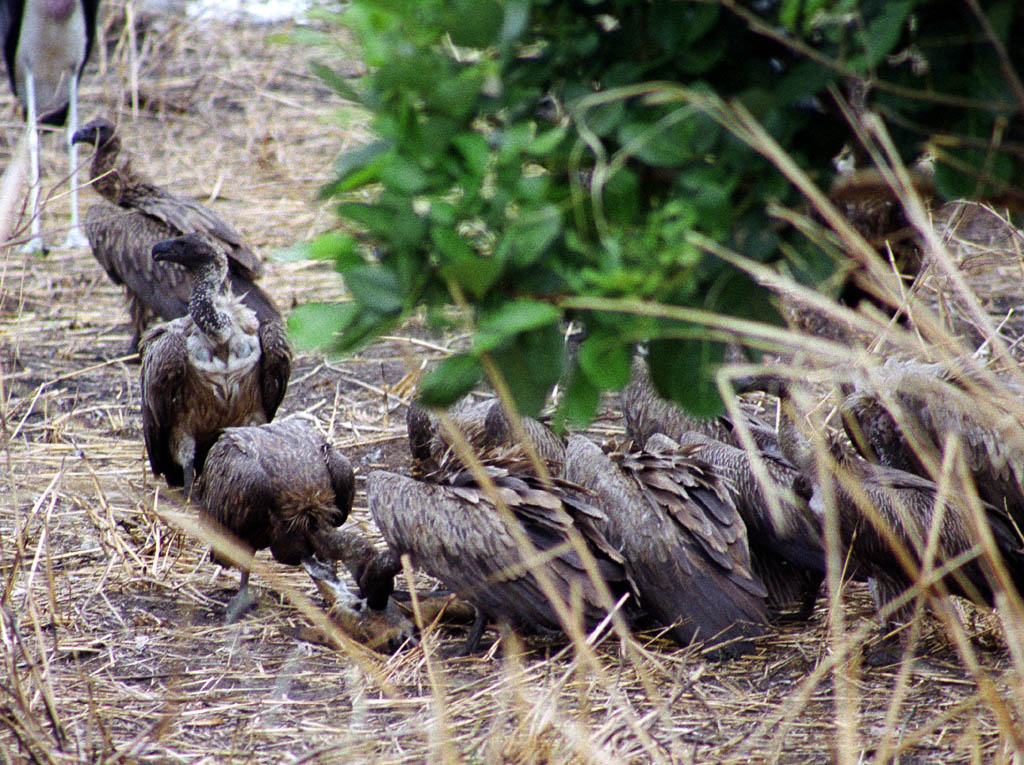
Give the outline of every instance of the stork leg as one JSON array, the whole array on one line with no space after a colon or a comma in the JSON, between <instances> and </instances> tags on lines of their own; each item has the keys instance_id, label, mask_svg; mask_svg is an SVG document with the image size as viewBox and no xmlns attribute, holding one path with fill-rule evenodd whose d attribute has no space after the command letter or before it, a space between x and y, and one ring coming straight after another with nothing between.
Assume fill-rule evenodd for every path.
<instances>
[{"instance_id":1,"label":"stork leg","mask_svg":"<svg viewBox=\"0 0 1024 765\"><path fill-rule=\"evenodd\" d=\"M69 153L69 171L71 218L71 227L62 245L62 249L88 248L89 243L80 226L77 177L78 167L78 146L70 140L78 128L77 96L78 83L77 72L72 71L69 86L69 113L66 133Z\"/></svg>"},{"instance_id":2,"label":"stork leg","mask_svg":"<svg viewBox=\"0 0 1024 765\"><path fill-rule=\"evenodd\" d=\"M226 611L226 623L231 624L235 623L247 612L256 605L256 600L252 595L248 585L250 573L244 569L241 573L240 585L237 593L229 602Z\"/></svg>"},{"instance_id":3,"label":"stork leg","mask_svg":"<svg viewBox=\"0 0 1024 765\"><path fill-rule=\"evenodd\" d=\"M44 245L41 235L40 212L39 208L40 174L38 121L34 77L31 69L26 68L25 83L27 106L27 126L29 142L30 162L30 192L31 238L21 249L22 252L44 252Z\"/></svg>"}]
</instances>

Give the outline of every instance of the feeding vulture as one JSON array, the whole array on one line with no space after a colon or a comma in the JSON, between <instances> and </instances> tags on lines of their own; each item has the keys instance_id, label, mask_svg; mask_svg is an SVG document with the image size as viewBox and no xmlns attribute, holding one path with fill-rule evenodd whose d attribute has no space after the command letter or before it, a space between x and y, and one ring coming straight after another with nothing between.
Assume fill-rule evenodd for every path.
<instances>
[{"instance_id":1,"label":"feeding vulture","mask_svg":"<svg viewBox=\"0 0 1024 765\"><path fill-rule=\"evenodd\" d=\"M728 492L732 502L746 526L752 569L764 583L771 607L782 609L798 605L797 618L809 618L826 571L821 522L810 511L806 498L798 493L804 485L800 470L776 451L762 451L757 454L765 471L763 484L747 451L692 431L682 435L679 445L693 447L692 456L706 462Z\"/></svg>"},{"instance_id":2,"label":"feeding vulture","mask_svg":"<svg viewBox=\"0 0 1024 765\"><path fill-rule=\"evenodd\" d=\"M1018 402L1021 393L1008 387L1002 391L989 391L982 380L959 380L943 365L893 358L861 378L844 400L842 408L844 426L857 451L871 461L931 478L922 458L926 453L941 464L941 451L950 437L959 439L966 467L982 500L1007 511L1019 527L1024 529L1024 435L1015 413L1006 410L1002 418L981 410L975 398L982 394L991 407L999 408L1008 397Z\"/></svg>"},{"instance_id":3,"label":"feeding vulture","mask_svg":"<svg viewBox=\"0 0 1024 765\"><path fill-rule=\"evenodd\" d=\"M574 543L583 544L598 576L615 600L629 589L622 558L599 530L606 519L577 489L556 478L552 485L540 480L519 446L501 447L478 455L495 493L478 483L470 471L453 460L443 464L431 483L384 471L375 471L367 477L368 506L394 558L409 554L414 566L441 580L445 586L476 607L479 614L464 651L475 651L487 617L525 632L546 634L572 630L572 624L590 631L606 616L609 604Z\"/></svg>"},{"instance_id":4,"label":"feeding vulture","mask_svg":"<svg viewBox=\"0 0 1024 765\"><path fill-rule=\"evenodd\" d=\"M915 584L923 567L934 569L952 568L940 579L946 591L989 606L993 605L995 576L992 562L979 545L980 534L991 534L996 551L1018 592L1024 592L1024 546L1006 510L981 502L974 510L969 499L953 491L942 491L933 481L896 468L872 464L833 442L819 455L797 426L787 382L771 375L742 381L740 388L766 390L782 397L784 414L780 434L780 446L787 457L801 468L813 491L808 507L824 522L830 507L835 507L844 561L849 565L848 575L868 580L877 606L881 608ZM896 609L883 626L905 622L912 608L912 603ZM928 553L932 536L935 540L933 553Z\"/></svg>"},{"instance_id":5,"label":"feeding vulture","mask_svg":"<svg viewBox=\"0 0 1024 765\"><path fill-rule=\"evenodd\" d=\"M30 159L30 188L31 236L28 248L41 251L44 247L41 235L39 202L40 180L38 124L61 125L67 122L68 136L72 136L77 128L77 96L78 82L90 52L95 31L99 0L1 0L0 5L0 29L8 75L12 89L26 111ZM63 247L84 247L86 243L79 225L78 192L75 176L77 168L77 146L69 140L69 157L72 222Z\"/></svg>"},{"instance_id":6,"label":"feeding vulture","mask_svg":"<svg viewBox=\"0 0 1024 765\"><path fill-rule=\"evenodd\" d=\"M92 206L85 213L85 229L93 254L112 281L125 287L133 329L129 352L135 353L142 332L153 314L168 320L186 315L192 286L188 270L173 261L155 261L149 256L153 246L158 242L192 233L205 233L212 246L223 251L227 259L226 283L256 315L261 323L282 318L272 300L253 280L262 273L262 263L234 228L208 208L190 199L175 195L142 179L132 170L130 158L122 154L120 140L113 125L107 119L95 119L74 133L74 143L88 143L97 146L91 169L92 185L106 201Z\"/></svg>"},{"instance_id":7,"label":"feeding vulture","mask_svg":"<svg viewBox=\"0 0 1024 765\"><path fill-rule=\"evenodd\" d=\"M726 653L737 654L751 649L743 639L764 633L766 590L751 569L746 530L729 495L706 462L694 455L695 447L682 447L662 434L654 434L643 450L607 453L584 436L575 434L568 441L564 477L588 489L603 517L596 520L600 529L625 560L626 570L639 595L641 605L654 619L658 626L668 627L674 638L684 644L697 640L723 644Z\"/></svg>"},{"instance_id":8,"label":"feeding vulture","mask_svg":"<svg viewBox=\"0 0 1024 765\"><path fill-rule=\"evenodd\" d=\"M516 443L515 431L503 404L496 397L477 401L466 398L448 411L453 424L470 445L480 450L492 449L499 446L510 446ZM412 455L422 469L428 470L444 461L451 447L448 437L435 415L414 401L407 410L407 427ZM522 416L519 420L525 434L541 459L550 462L561 463L564 459L564 442L541 421Z\"/></svg>"},{"instance_id":9,"label":"feeding vulture","mask_svg":"<svg viewBox=\"0 0 1024 765\"><path fill-rule=\"evenodd\" d=\"M271 421L284 395L290 374L291 356L283 324L278 320L263 321L230 290L220 291L229 267L223 249L207 234L195 233L156 244L153 248L153 260L180 263L190 274L193 282L188 315L150 329L142 339L141 395L144 436L153 474L164 475L170 485L183 485L189 495L194 478L201 471L207 452L223 428L242 425L256 425Z\"/></svg>"},{"instance_id":10,"label":"feeding vulture","mask_svg":"<svg viewBox=\"0 0 1024 765\"><path fill-rule=\"evenodd\" d=\"M277 421L256 426L227 428L209 450L203 472L196 482L196 492L202 515L255 551L269 548L275 560L286 565L297 565L309 560L319 550L316 540L344 523L351 508L355 488L353 471L348 459L328 442L313 423L300 415L293 415ZM248 592L249 571L243 568L239 592L228 607L229 619L237 618L251 603Z\"/></svg>"},{"instance_id":11,"label":"feeding vulture","mask_svg":"<svg viewBox=\"0 0 1024 765\"><path fill-rule=\"evenodd\" d=\"M735 425L728 417L698 418L689 414L676 404L661 397L654 388L645 360L639 356L634 359L630 384L623 391L620 397L628 437L642 448L652 434L661 433L678 442L687 433L696 431L716 440L737 447L742 447ZM777 453L777 436L775 428L763 420L756 406L741 401L740 406L754 442L760 449Z\"/></svg>"}]
</instances>

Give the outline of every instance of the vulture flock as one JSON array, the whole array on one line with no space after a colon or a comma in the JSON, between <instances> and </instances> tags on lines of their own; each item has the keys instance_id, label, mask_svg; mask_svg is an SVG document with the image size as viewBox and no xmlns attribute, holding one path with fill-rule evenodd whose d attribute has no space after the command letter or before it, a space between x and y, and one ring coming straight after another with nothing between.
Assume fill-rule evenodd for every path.
<instances>
[{"instance_id":1,"label":"vulture flock","mask_svg":"<svg viewBox=\"0 0 1024 765\"><path fill-rule=\"evenodd\" d=\"M954 594L991 607L1001 588L1024 594L1024 444L980 420L962 381L929 364L890 359L863 384L850 385L839 408L848 440L832 439L823 450L810 444L787 382L771 375L743 380L740 388L778 396L778 419L740 400L740 419L695 420L658 396L639 357L621 401L626 440L599 444L580 433L564 439L534 419L513 420L498 399L464 401L443 416L412 403L406 416L413 475L378 470L365 475L367 506L387 546L381 549L344 526L356 494L353 468L310 419L298 414L274 420L288 386L292 358L281 313L257 283L262 262L234 228L205 206L168 192L137 175L112 123L99 118L76 130L75 86L91 42L97 2L0 3L8 70L31 121L70 118L70 145L92 149L91 184L104 200L87 210L83 228L92 252L111 280L125 289L133 332L129 352L141 354L141 406L145 445L153 473L182 490L204 518L254 552L267 548L282 565L303 566L352 620L389 609L403 557L474 608L476 617L464 650L474 652L488 622L526 633L583 637L599 628L649 630L682 644L700 642L724 656L745 653L781 618L808 619L827 573L825 526L834 517L843 577L868 581L886 632L906 622L920 593L934 599ZM953 440L977 493L952 491L931 480ZM253 605L244 568L238 593L226 608L229 622L239 618ZM44 28L64 36L48 43L70 51L58 60L33 54ZM349 593L333 571L337 560L352 574L359 595Z\"/></svg>"}]
</instances>

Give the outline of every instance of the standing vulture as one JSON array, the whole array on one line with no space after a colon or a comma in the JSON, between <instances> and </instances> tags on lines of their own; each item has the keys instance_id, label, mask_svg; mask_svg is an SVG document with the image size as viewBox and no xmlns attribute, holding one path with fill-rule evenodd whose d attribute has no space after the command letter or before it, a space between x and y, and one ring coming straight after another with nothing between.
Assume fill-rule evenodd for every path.
<instances>
[{"instance_id":1,"label":"standing vulture","mask_svg":"<svg viewBox=\"0 0 1024 765\"><path fill-rule=\"evenodd\" d=\"M193 283L188 315L150 329L142 339L141 395L144 439L154 475L164 475L170 485L183 485L189 495L195 475L201 471L208 450L224 428L242 425L256 425L271 421L284 395L290 374L291 354L281 321L262 321L230 289L220 292L229 267L223 249L206 234L195 233L153 245L153 260L179 263L190 273Z\"/></svg>"},{"instance_id":2,"label":"standing vulture","mask_svg":"<svg viewBox=\"0 0 1024 765\"><path fill-rule=\"evenodd\" d=\"M42 250L39 208L40 176L38 124L62 125L67 121L69 137L77 128L77 94L78 82L90 52L95 31L99 0L0 0L0 26L8 75L12 89L26 111L31 167L30 171L31 249ZM83 247L86 243L80 229L75 173L77 169L77 145L69 140L72 222L64 247Z\"/></svg>"},{"instance_id":3,"label":"standing vulture","mask_svg":"<svg viewBox=\"0 0 1024 765\"><path fill-rule=\"evenodd\" d=\"M850 576L868 579L877 608L882 608L919 581L921 568L950 569L940 580L946 591L989 606L993 605L996 579L992 562L978 543L982 534L991 534L997 555L1009 574L1013 588L1024 594L1024 545L1006 510L981 501L976 512L968 498L954 492L941 492L933 481L896 468L872 464L832 442L818 454L797 427L787 383L771 375L744 380L740 388L766 390L783 398L783 416L779 444L788 458L799 466L813 487L809 507L824 522L830 507L836 508L843 560L848 562ZM895 609L882 625L905 622L913 608L911 603Z\"/></svg>"},{"instance_id":4,"label":"standing vulture","mask_svg":"<svg viewBox=\"0 0 1024 765\"><path fill-rule=\"evenodd\" d=\"M384 471L375 471L367 477L367 504L395 559L409 553L413 565L438 579L478 609L478 617L465 648L467 654L475 649L487 617L528 633L572 632L572 624L590 631L606 616L609 603L601 589L606 585L615 600L629 590L622 558L600 531L607 519L574 488L559 480L547 485L534 475L532 462L516 447L480 454L482 465L496 493L477 483L470 471L455 464L431 483ZM586 561L574 544L582 544L601 582L594 582Z\"/></svg>"},{"instance_id":5,"label":"standing vulture","mask_svg":"<svg viewBox=\"0 0 1024 765\"><path fill-rule=\"evenodd\" d=\"M941 463L941 452L950 436L959 439L966 466L981 499L1007 511L1017 525L1024 529L1024 433L1014 413L1008 410L1000 417L981 410L975 398L981 393L992 408L1000 409L1008 396L1015 402L1020 400L1020 391L1010 390L988 392L979 380L962 387L943 366L896 358L890 359L857 384L844 400L842 408L844 425L852 443L865 458L931 479L922 459L924 453Z\"/></svg>"},{"instance_id":6,"label":"standing vulture","mask_svg":"<svg viewBox=\"0 0 1024 765\"><path fill-rule=\"evenodd\" d=\"M350 511L354 494L354 475L348 459L327 441L312 422L298 414L277 421L256 426L227 428L208 452L203 472L195 484L202 515L219 528L232 534L253 551L269 548L276 562L294 566L310 560L317 550L316 539L344 523ZM229 618L233 620L251 604L248 589L249 572L243 568L239 592L228 607Z\"/></svg>"},{"instance_id":7,"label":"standing vulture","mask_svg":"<svg viewBox=\"0 0 1024 765\"><path fill-rule=\"evenodd\" d=\"M187 314L191 286L188 270L173 262L151 260L150 250L158 242L192 233L206 233L212 245L223 251L227 259L227 284L256 314L259 321L280 320L280 313L269 296L252 281L262 273L262 263L234 228L209 209L193 200L175 195L142 179L133 172L130 158L121 154L121 144L114 127L107 119L97 119L80 128L71 140L96 145L91 171L92 185L106 201L89 207L85 216L85 230L94 256L114 283L124 285L134 332L128 352L134 353L151 314L170 320Z\"/></svg>"},{"instance_id":8,"label":"standing vulture","mask_svg":"<svg viewBox=\"0 0 1024 765\"><path fill-rule=\"evenodd\" d=\"M608 454L584 436L571 436L566 453L565 478L588 489L603 515L597 522L609 541L624 557L627 571L639 594L641 606L682 644L698 640L729 644L724 650L735 655L751 648L742 639L763 634L766 619L764 586L751 571L746 529L726 491L703 460L693 455L694 447L682 447L661 434L654 434L643 451Z\"/></svg>"}]
</instances>

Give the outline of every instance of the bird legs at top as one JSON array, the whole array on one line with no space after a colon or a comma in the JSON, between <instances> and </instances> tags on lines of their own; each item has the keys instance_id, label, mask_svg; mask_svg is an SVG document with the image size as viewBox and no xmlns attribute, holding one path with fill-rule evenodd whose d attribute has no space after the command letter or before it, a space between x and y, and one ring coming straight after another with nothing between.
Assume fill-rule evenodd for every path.
<instances>
[{"instance_id":1,"label":"bird legs at top","mask_svg":"<svg viewBox=\"0 0 1024 765\"><path fill-rule=\"evenodd\" d=\"M46 251L41 232L40 190L41 186L39 129L39 118L34 75L30 69L25 70L25 90L27 105L27 124L30 159L29 192L30 222L30 239L21 249L25 252ZM88 247L88 242L80 226L77 179L78 163L77 145L70 142L77 128L77 76L72 70L69 74L69 108L65 140L68 146L69 166L69 180L71 192L71 227L62 245L63 249Z\"/></svg>"},{"instance_id":2,"label":"bird legs at top","mask_svg":"<svg viewBox=\"0 0 1024 765\"><path fill-rule=\"evenodd\" d=\"M72 137L77 130L78 122L77 96L78 79L73 72L69 84L69 109L67 123L66 139L68 148L71 217L71 226L62 245L62 249L72 249L89 247L89 243L80 226L77 174L79 169L78 164L78 145L72 142Z\"/></svg>"}]
</instances>

